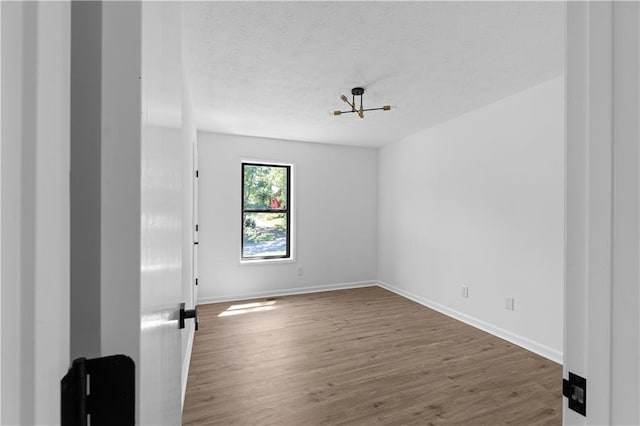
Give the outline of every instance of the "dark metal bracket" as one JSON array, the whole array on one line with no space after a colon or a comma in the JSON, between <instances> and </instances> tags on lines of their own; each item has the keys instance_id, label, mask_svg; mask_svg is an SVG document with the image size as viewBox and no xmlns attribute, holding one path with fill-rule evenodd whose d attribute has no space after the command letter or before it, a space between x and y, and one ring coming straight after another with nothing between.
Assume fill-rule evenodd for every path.
<instances>
[{"instance_id":1,"label":"dark metal bracket","mask_svg":"<svg viewBox=\"0 0 640 426\"><path fill-rule=\"evenodd\" d=\"M568 397L568 408L586 417L586 400L587 394L586 379L573 373L569 372L569 380L563 379L563 396Z\"/></svg>"},{"instance_id":2,"label":"dark metal bracket","mask_svg":"<svg viewBox=\"0 0 640 426\"><path fill-rule=\"evenodd\" d=\"M179 325L179 329L185 329L185 319L193 318L195 321L195 330L198 331L199 323L197 306L194 309L188 310L185 309L185 304L184 302L180 304Z\"/></svg>"},{"instance_id":3,"label":"dark metal bracket","mask_svg":"<svg viewBox=\"0 0 640 426\"><path fill-rule=\"evenodd\" d=\"M133 360L125 355L115 355L93 359L79 358L74 360L71 367L61 381L61 426L88 426L90 417L90 426L109 426L114 425L131 426L135 425L135 365Z\"/></svg>"}]
</instances>

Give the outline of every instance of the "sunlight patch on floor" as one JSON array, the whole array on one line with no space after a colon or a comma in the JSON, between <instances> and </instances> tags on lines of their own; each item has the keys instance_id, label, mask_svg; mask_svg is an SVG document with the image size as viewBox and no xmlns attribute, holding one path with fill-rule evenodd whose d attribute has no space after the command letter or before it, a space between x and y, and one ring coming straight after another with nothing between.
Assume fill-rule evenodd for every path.
<instances>
[{"instance_id":1,"label":"sunlight patch on floor","mask_svg":"<svg viewBox=\"0 0 640 426\"><path fill-rule=\"evenodd\" d=\"M270 300L263 302L255 302L243 304L233 305L228 308L224 311L217 316L222 317L228 316L239 315L249 313L269 311L275 309L276 300Z\"/></svg>"}]
</instances>

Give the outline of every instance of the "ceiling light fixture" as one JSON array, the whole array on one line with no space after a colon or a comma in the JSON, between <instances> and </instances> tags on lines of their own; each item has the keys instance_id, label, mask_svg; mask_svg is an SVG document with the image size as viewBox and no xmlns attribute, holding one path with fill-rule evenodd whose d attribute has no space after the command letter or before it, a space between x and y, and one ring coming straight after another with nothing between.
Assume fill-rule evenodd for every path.
<instances>
[{"instance_id":1,"label":"ceiling light fixture","mask_svg":"<svg viewBox=\"0 0 640 426\"><path fill-rule=\"evenodd\" d=\"M352 109L348 111L334 111L333 114L335 116L341 115L347 113L357 113L360 118L363 119L365 111L370 111L379 110L388 111L392 108L389 104L378 108L372 108L364 109L363 106L363 100L362 100L365 89L361 87L356 87L351 90L352 96L352 101L350 102L346 95L341 95L341 99L348 104ZM356 98L358 95L360 98L360 105L358 109L356 106Z\"/></svg>"}]
</instances>

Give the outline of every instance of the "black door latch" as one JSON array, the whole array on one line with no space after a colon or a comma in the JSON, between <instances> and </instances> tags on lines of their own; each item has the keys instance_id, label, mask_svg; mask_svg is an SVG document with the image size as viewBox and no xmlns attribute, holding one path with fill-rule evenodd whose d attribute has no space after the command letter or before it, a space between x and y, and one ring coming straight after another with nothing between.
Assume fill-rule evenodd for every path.
<instances>
[{"instance_id":1,"label":"black door latch","mask_svg":"<svg viewBox=\"0 0 640 426\"><path fill-rule=\"evenodd\" d=\"M568 398L568 405L570 409L586 417L586 398L587 396L586 379L573 373L569 372L569 380L563 379L563 396Z\"/></svg>"},{"instance_id":2,"label":"black door latch","mask_svg":"<svg viewBox=\"0 0 640 426\"><path fill-rule=\"evenodd\" d=\"M198 331L199 322L198 317L197 307L193 308L195 309L187 310L185 308L185 304L184 302L180 304L179 325L179 329L185 329L185 319L193 318L195 321L195 330Z\"/></svg>"}]
</instances>

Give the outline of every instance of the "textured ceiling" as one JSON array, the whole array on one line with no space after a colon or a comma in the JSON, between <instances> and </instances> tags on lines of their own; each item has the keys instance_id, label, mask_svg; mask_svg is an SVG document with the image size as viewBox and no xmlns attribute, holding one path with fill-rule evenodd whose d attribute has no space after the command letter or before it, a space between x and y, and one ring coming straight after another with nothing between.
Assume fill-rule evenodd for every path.
<instances>
[{"instance_id":1,"label":"textured ceiling","mask_svg":"<svg viewBox=\"0 0 640 426\"><path fill-rule=\"evenodd\" d=\"M215 132L304 141L369 146L382 146L557 76L563 72L564 44L564 4L554 2L222 2L183 3L182 13L185 68L191 85L198 129ZM370 112L363 121L353 114L334 117L329 112L347 107L339 98L342 93L350 96L350 88L365 86L364 108L392 104L400 107L389 112Z\"/></svg>"}]
</instances>

